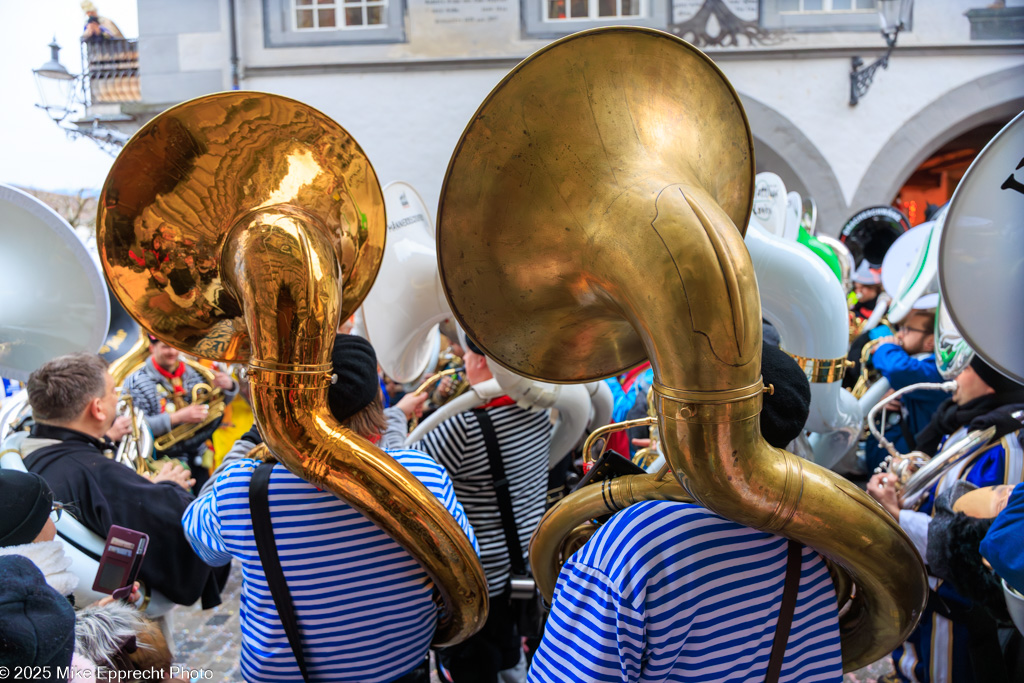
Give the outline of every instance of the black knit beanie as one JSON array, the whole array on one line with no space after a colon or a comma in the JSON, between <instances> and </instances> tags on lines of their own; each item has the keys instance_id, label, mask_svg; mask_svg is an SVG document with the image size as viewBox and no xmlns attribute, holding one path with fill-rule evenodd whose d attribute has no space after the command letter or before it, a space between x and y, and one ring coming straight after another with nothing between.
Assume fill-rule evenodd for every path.
<instances>
[{"instance_id":1,"label":"black knit beanie","mask_svg":"<svg viewBox=\"0 0 1024 683\"><path fill-rule=\"evenodd\" d=\"M53 492L39 474L7 469L0 469L0 547L20 545L30 543L37 537L44 526L52 508Z\"/></svg>"},{"instance_id":2,"label":"black knit beanie","mask_svg":"<svg viewBox=\"0 0 1024 683\"><path fill-rule=\"evenodd\" d=\"M328 389L328 405L335 419L342 422L356 414L371 403L381 389L377 372L377 361L374 349L369 342L361 337L353 335L338 335L335 340L332 356L333 373L337 376L337 381Z\"/></svg>"},{"instance_id":3,"label":"black knit beanie","mask_svg":"<svg viewBox=\"0 0 1024 683\"><path fill-rule=\"evenodd\" d=\"M478 355L485 355L484 353L470 337L467 335L465 336L466 344L467 348L474 353Z\"/></svg>"},{"instance_id":4,"label":"black knit beanie","mask_svg":"<svg viewBox=\"0 0 1024 683\"><path fill-rule=\"evenodd\" d=\"M58 667L65 671L70 665L75 642L74 637L75 613L68 600L47 584L41 571L27 558L19 555L0 556L0 665L9 670L18 666L49 667L49 674L34 680L61 680L55 677Z\"/></svg>"},{"instance_id":5,"label":"black knit beanie","mask_svg":"<svg viewBox=\"0 0 1024 683\"><path fill-rule=\"evenodd\" d=\"M1024 385L1021 384L1007 377L987 363L976 352L970 362L970 367L978 374L980 378L998 394L1024 390Z\"/></svg>"},{"instance_id":6,"label":"black knit beanie","mask_svg":"<svg viewBox=\"0 0 1024 683\"><path fill-rule=\"evenodd\" d=\"M779 448L784 448L801 434L808 417L810 402L810 384L805 374L793 358L777 347L763 342L762 347L762 375L765 386L771 385L775 388L773 393L764 395L762 412L760 418L760 429L763 436L770 445Z\"/></svg>"}]
</instances>

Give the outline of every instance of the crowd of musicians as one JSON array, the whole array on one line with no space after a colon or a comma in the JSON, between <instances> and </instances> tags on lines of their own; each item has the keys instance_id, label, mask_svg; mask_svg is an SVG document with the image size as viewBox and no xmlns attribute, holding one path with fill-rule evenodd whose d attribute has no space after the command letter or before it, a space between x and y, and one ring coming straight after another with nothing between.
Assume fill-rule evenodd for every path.
<instances>
[{"instance_id":1,"label":"crowd of musicians","mask_svg":"<svg viewBox=\"0 0 1024 683\"><path fill-rule=\"evenodd\" d=\"M444 282L448 316L425 370L403 385L384 360L397 355L366 328L366 298L398 227L371 166L354 140L330 118L296 101L265 93L220 93L177 106L147 124L116 159L99 203L97 264L75 236L75 246L138 324L136 346L112 363L88 351L28 354L22 407L0 408L0 680L195 680L175 654L175 606L218 607L232 571L240 581L240 675L250 682L651 683L833 683L891 651L886 683L1024 682L1024 376L974 342L988 336L957 321L963 344L945 349L942 330L956 288L888 298L885 254L866 250L840 269L838 247L755 225L753 138L735 91L705 55L670 35L613 26L556 42L519 65L492 93L467 129L446 175L438 227L407 251L430 255L431 286ZM816 336L806 302L831 296L832 354L798 356L792 346ZM821 397L857 403L838 381L882 400L854 424L826 425ZM804 289L772 283L762 249L810 264ZM589 423L562 448L566 424L587 423L543 381L584 382L614 373L612 378L560 388L588 397ZM126 551L124 538L149 539L136 579L105 586ZM672 145L666 139L697 108L705 118ZM0 367L31 343L2 339ZM562 212L516 213L542 195ZM380 284L397 288L407 275L399 265ZM50 312L38 343L56 338ZM399 317L396 302L371 313ZM898 214L892 207L873 207L863 215ZM612 198L590 196L602 182ZM643 96L622 89L636 80Z\"/></svg>"},{"instance_id":2,"label":"crowd of musicians","mask_svg":"<svg viewBox=\"0 0 1024 683\"><path fill-rule=\"evenodd\" d=\"M108 456L129 428L117 410L119 395L103 361L97 355L77 354L52 359L33 373L27 385L34 423L19 447L26 471L0 470L0 556L4 579L0 641L5 655L38 665L109 666L132 668L155 661L170 665L169 641L118 603L74 606L65 598L74 588L51 517L62 510L102 537L113 524L144 531L152 540L139 580L179 605L216 606L230 565L242 569L241 670L247 680L428 681L428 650L438 617L430 579L407 552L349 505L276 464L254 423L211 474L201 463L206 442L193 439L156 472L143 477ZM613 516L563 567L550 614L531 632L529 601L512 600L512 576L525 574L528 542L546 507L579 472L572 455L549 475L551 411L524 409L505 396L449 418L415 444L404 446L409 421L421 416L429 397L383 381L372 346L360 336L339 333L331 356L336 381L329 390L329 409L338 422L383 448L444 504L480 555L491 597L485 627L467 641L436 652L437 672L449 681L678 680L760 680L773 668L781 681L835 681L842 671L835 590L823 559L807 547L736 524L694 504L656 501L635 505ZM1021 586L1024 575L1024 498L1021 424L1012 414L1024 407L1024 389L976 356L959 375L953 397L928 389L906 394L891 430L903 449L933 455L974 429L996 425L997 437L981 455L944 475L918 505L902 506L894 476L877 472L866 481L867 491L898 521L929 565L932 589L925 616L906 643L894 652L892 681L1015 681L1022 669L1020 634L1011 629L999 579ZM180 423L203 422L207 405L179 401L201 379L170 346L152 337L147 360L124 384L157 436ZM934 309L916 309L899 328L876 327L873 365L896 389L938 379L934 361ZM784 352L764 342L763 379L774 388L760 416L763 435L781 449L801 435L811 399L807 376ZM259 473L275 558L290 594L292 618L301 636L294 649L270 587L273 577L254 522ZM650 371L649 363L612 380L617 418L646 411ZM471 339L453 345L470 386L491 378L488 359ZM867 314L879 292L877 266L859 270L857 311ZM238 379L218 370L214 382L232 398L240 389ZM776 643L780 610L790 612L788 638ZM112 610L131 639L99 616ZM628 455L643 438L611 443ZM786 593L787 572L798 577L798 588ZM105 628L82 629L91 619Z\"/></svg>"}]
</instances>

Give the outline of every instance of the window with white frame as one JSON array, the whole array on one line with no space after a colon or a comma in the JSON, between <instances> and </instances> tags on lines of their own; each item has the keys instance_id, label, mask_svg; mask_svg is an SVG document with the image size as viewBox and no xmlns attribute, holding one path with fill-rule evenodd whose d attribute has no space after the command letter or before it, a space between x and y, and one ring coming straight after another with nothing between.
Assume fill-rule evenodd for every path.
<instances>
[{"instance_id":1,"label":"window with white frame","mask_svg":"<svg viewBox=\"0 0 1024 683\"><path fill-rule=\"evenodd\" d=\"M381 26L387 26L387 0L293 0L293 17L295 30L300 31L334 30Z\"/></svg>"},{"instance_id":2,"label":"window with white frame","mask_svg":"<svg viewBox=\"0 0 1024 683\"><path fill-rule=\"evenodd\" d=\"M264 25L264 45L268 48L306 47L405 42L404 16L406 0L262 0Z\"/></svg>"},{"instance_id":3,"label":"window with white frame","mask_svg":"<svg viewBox=\"0 0 1024 683\"><path fill-rule=\"evenodd\" d=\"M876 0L778 0L777 8L780 13L839 12L856 12L861 11L876 12Z\"/></svg>"},{"instance_id":4,"label":"window with white frame","mask_svg":"<svg viewBox=\"0 0 1024 683\"><path fill-rule=\"evenodd\" d=\"M628 17L639 17L644 15L642 5L646 0L546 0L546 8L544 21L581 20L610 19Z\"/></svg>"},{"instance_id":5,"label":"window with white frame","mask_svg":"<svg viewBox=\"0 0 1024 683\"><path fill-rule=\"evenodd\" d=\"M641 26L667 30L670 1L663 0L520 0L525 34L531 38L558 38L580 30L595 27L615 25Z\"/></svg>"},{"instance_id":6,"label":"window with white frame","mask_svg":"<svg viewBox=\"0 0 1024 683\"><path fill-rule=\"evenodd\" d=\"M831 31L865 31L876 32L880 29L877 8L877 0L761 0L760 15L760 24L766 28L800 32Z\"/></svg>"}]
</instances>

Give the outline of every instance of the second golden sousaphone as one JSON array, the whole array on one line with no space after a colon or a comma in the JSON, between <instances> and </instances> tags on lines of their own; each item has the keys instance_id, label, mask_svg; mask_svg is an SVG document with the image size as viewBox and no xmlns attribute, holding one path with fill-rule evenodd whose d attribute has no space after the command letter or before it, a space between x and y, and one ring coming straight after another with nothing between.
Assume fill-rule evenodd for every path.
<instances>
[{"instance_id":1,"label":"second golden sousaphone","mask_svg":"<svg viewBox=\"0 0 1024 683\"><path fill-rule=\"evenodd\" d=\"M549 45L518 65L489 95L466 128L448 168L438 211L439 260L446 293L458 320L489 357L518 373L548 381L577 382L610 376L649 357L655 373L654 398L662 444L673 476L624 477L578 490L547 512L531 542L531 564L539 587L550 599L566 539L593 519L641 500L690 497L716 513L745 525L802 541L842 568L836 590L847 607L840 617L844 669L855 669L875 661L904 640L920 618L928 588L921 558L894 520L862 490L829 471L768 445L761 436L761 313L756 281L741 231L750 212L754 173L752 138L739 98L719 69L701 52L671 35L647 29L616 27L580 33ZM846 577L858 587L851 599Z\"/></svg>"},{"instance_id":2,"label":"second golden sousaphone","mask_svg":"<svg viewBox=\"0 0 1024 683\"><path fill-rule=\"evenodd\" d=\"M336 422L327 407L327 391L333 377L330 357L340 317L353 313L375 279L384 243L386 213L377 177L362 149L344 129L319 111L288 98L261 93L235 92L211 95L171 108L145 125L123 149L104 184L97 223L102 262L113 291L132 316L159 338L191 355L229 362L248 361L253 412L267 445L281 463L302 478L339 496L384 530L416 558L431 577L446 606L433 640L436 645L454 644L477 632L487 617L487 584L475 550L445 507L411 474L384 452Z\"/></svg>"}]
</instances>

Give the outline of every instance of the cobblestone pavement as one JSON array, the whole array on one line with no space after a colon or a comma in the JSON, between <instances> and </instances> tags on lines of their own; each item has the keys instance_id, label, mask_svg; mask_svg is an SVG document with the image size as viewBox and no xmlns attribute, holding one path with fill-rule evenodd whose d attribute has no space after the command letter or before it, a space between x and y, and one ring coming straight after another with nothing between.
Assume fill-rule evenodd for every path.
<instances>
[{"instance_id":1,"label":"cobblestone pavement","mask_svg":"<svg viewBox=\"0 0 1024 683\"><path fill-rule=\"evenodd\" d=\"M211 610L205 611L200 610L198 604L187 608L179 607L174 614L174 628L176 652L175 662L190 669L203 670L211 672L204 680L227 682L243 682L238 663L241 644L239 618L239 604L241 584L241 572L235 567L230 575L226 589L222 596L223 604ZM844 675L844 683L875 683L879 677L892 671L891 660L886 658L863 669ZM439 683L437 677L432 675L432 683Z\"/></svg>"},{"instance_id":2,"label":"cobblestone pavement","mask_svg":"<svg viewBox=\"0 0 1024 683\"><path fill-rule=\"evenodd\" d=\"M214 609L203 611L198 604L188 607L179 607L174 611L173 630L175 637L175 662L187 668L212 671L212 676L204 680L223 681L243 681L238 664L241 645L239 614L239 605L241 586L241 571L235 566L230 574L226 589L222 594L223 603Z\"/></svg>"}]
</instances>

